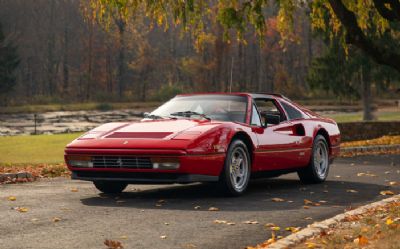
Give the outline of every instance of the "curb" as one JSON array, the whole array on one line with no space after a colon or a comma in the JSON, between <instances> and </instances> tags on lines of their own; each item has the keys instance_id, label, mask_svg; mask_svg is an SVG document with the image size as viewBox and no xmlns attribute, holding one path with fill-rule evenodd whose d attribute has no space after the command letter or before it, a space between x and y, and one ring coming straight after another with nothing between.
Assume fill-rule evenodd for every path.
<instances>
[{"instance_id":1,"label":"curb","mask_svg":"<svg viewBox=\"0 0 400 249\"><path fill-rule=\"evenodd\" d=\"M0 183L6 183L23 182L32 181L35 179L32 174L31 174L27 172L19 172L17 173L8 173L0 174Z\"/></svg>"},{"instance_id":2,"label":"curb","mask_svg":"<svg viewBox=\"0 0 400 249\"><path fill-rule=\"evenodd\" d=\"M321 234L321 233L330 228L334 227L340 223L340 222L344 221L346 217L350 216L359 215L364 213L368 211L369 209L384 205L396 201L400 201L400 194L395 196L362 206L356 209L337 215L333 217L320 222L317 222L312 224L298 232L290 235L284 238L279 240L274 243L262 248L269 249L286 249L296 245L308 239Z\"/></svg>"},{"instance_id":3,"label":"curb","mask_svg":"<svg viewBox=\"0 0 400 249\"><path fill-rule=\"evenodd\" d=\"M400 144L393 144L389 145L377 145L367 146L349 147L344 147L340 149L340 153L350 153L348 152L355 153L361 152L380 151L385 151L395 149L400 149Z\"/></svg>"}]
</instances>

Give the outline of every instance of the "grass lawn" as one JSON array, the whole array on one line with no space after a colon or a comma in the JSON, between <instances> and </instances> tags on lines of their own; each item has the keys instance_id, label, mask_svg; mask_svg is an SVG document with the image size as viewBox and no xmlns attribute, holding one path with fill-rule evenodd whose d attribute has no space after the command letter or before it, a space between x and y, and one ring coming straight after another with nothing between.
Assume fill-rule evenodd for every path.
<instances>
[{"instance_id":1,"label":"grass lawn","mask_svg":"<svg viewBox=\"0 0 400 249\"><path fill-rule=\"evenodd\" d=\"M337 122L347 122L362 121L362 113L360 112L358 113L343 113L327 115L322 115L332 118ZM387 112L377 112L376 114L379 121L391 121L395 120L400 121L400 111L391 111Z\"/></svg>"},{"instance_id":2,"label":"grass lawn","mask_svg":"<svg viewBox=\"0 0 400 249\"><path fill-rule=\"evenodd\" d=\"M65 104L56 104L34 105L10 106L5 107L0 105L0 113L6 114L25 113L38 113L56 111L76 111L99 110L109 110L128 109L151 110L160 105L160 103L156 102L132 102L110 103L100 103L93 102L89 103L85 103Z\"/></svg>"},{"instance_id":3,"label":"grass lawn","mask_svg":"<svg viewBox=\"0 0 400 249\"><path fill-rule=\"evenodd\" d=\"M69 142L78 137L82 133L74 133L70 134L45 135L27 136L14 136L0 137L0 165L17 164L37 164L41 163L46 164L54 164L63 162L64 148Z\"/></svg>"}]
</instances>

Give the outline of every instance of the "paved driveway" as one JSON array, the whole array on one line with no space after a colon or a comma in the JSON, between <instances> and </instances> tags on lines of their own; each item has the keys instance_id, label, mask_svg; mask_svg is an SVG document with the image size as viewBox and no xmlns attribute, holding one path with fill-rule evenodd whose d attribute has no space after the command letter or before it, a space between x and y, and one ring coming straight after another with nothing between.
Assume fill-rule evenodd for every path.
<instances>
[{"instance_id":1,"label":"paved driveway","mask_svg":"<svg viewBox=\"0 0 400 249\"><path fill-rule=\"evenodd\" d=\"M267 223L274 223L283 229L288 226L305 226L310 223L327 218L342 212L345 208L355 207L384 198L378 193L383 190L391 190L399 194L400 186L389 186L389 181L400 181L400 154L391 156L371 156L337 160L331 169L330 176L326 183L318 185L301 185L296 175L292 174L273 179L259 180L252 182L246 195L238 198L225 198L217 194L212 185L199 184L183 185L132 185L122 194L118 196L99 195L91 183L80 181L73 181L63 178L44 180L32 183L0 186L0 248L75 248L96 249L107 248L102 244L106 238L121 241L125 248L164 248L226 248L235 249L257 244L269 238L270 233L263 225ZM314 202L327 201L319 206L304 209L304 198ZM213 222L218 219L236 223L235 225L219 224ZM25 207L29 210L24 213L18 212L14 207ZM270 198L282 198L286 202L273 202ZM16 196L17 201L8 201L7 196ZM245 221L256 221L260 224L244 224ZM211 207L217 207L220 211L207 211ZM54 217L61 218L57 223L53 221ZM288 232L283 231L279 233L285 236ZM74 193L71 189L79 190ZM165 240L159 237L166 236Z\"/></svg>"}]
</instances>

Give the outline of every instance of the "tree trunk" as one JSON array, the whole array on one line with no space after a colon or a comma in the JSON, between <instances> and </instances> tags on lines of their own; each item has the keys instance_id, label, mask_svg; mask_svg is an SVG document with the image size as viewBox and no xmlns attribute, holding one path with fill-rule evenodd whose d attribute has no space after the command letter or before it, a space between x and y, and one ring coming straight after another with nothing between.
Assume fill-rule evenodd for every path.
<instances>
[{"instance_id":1,"label":"tree trunk","mask_svg":"<svg viewBox=\"0 0 400 249\"><path fill-rule=\"evenodd\" d=\"M371 92L371 83L369 77L365 77L366 75L364 70L361 66L360 78L362 89L362 94L363 114L363 120L365 121L374 120L372 101Z\"/></svg>"},{"instance_id":2,"label":"tree trunk","mask_svg":"<svg viewBox=\"0 0 400 249\"><path fill-rule=\"evenodd\" d=\"M93 72L92 68L93 52L93 26L94 26L93 22L90 22L89 25L89 32L88 51L88 67L87 76L86 93L86 97L85 95L86 100L89 100L90 99L92 84L92 76Z\"/></svg>"},{"instance_id":3,"label":"tree trunk","mask_svg":"<svg viewBox=\"0 0 400 249\"><path fill-rule=\"evenodd\" d=\"M70 24L66 23L65 25L66 25L64 29L64 49L63 54L64 52L63 61L63 92L68 95L69 85L69 74L68 55L69 51L68 26Z\"/></svg>"},{"instance_id":4,"label":"tree trunk","mask_svg":"<svg viewBox=\"0 0 400 249\"><path fill-rule=\"evenodd\" d=\"M124 38L125 24L123 20L121 19L120 18L117 22L118 29L119 33L119 45L118 66L118 95L120 99L121 97L122 99L125 88L124 84L125 68L125 50L124 52L125 47Z\"/></svg>"}]
</instances>

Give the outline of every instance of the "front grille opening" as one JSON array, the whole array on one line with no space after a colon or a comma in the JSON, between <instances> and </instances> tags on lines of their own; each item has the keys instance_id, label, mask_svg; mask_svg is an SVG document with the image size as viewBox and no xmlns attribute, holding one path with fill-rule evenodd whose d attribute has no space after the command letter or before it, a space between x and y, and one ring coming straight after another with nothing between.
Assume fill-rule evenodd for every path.
<instances>
[{"instance_id":1,"label":"front grille opening","mask_svg":"<svg viewBox=\"0 0 400 249\"><path fill-rule=\"evenodd\" d=\"M121 168L142 169L152 169L153 165L149 157L140 157L118 156L93 156L92 158L93 168Z\"/></svg>"}]
</instances>

